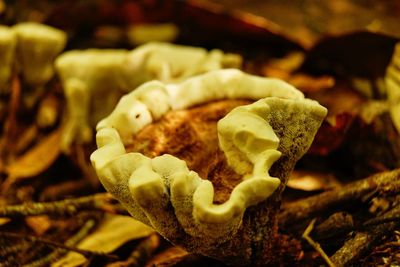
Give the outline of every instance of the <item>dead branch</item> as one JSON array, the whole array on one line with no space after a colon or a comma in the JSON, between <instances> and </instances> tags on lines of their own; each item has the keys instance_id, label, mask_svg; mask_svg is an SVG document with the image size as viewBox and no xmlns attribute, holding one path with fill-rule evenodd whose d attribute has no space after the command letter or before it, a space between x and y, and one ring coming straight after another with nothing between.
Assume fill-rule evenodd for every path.
<instances>
[{"instance_id":1,"label":"dead branch","mask_svg":"<svg viewBox=\"0 0 400 267\"><path fill-rule=\"evenodd\" d=\"M0 207L0 217L6 217L13 218L27 216L46 214L59 215L63 216L68 215L73 215L84 210L100 210L106 212L122 214L127 215L126 211L117 205L110 204L114 199L109 193L100 193L83 197L67 199L58 201L48 202L24 203L20 205L12 205Z\"/></svg>"},{"instance_id":2,"label":"dead branch","mask_svg":"<svg viewBox=\"0 0 400 267\"><path fill-rule=\"evenodd\" d=\"M313 219L308 226L304 232L302 236L321 256L325 261L328 265L330 267L335 267L335 265L330 259L321 247L319 243L315 242L310 236L311 231L313 230L316 219Z\"/></svg>"},{"instance_id":3,"label":"dead branch","mask_svg":"<svg viewBox=\"0 0 400 267\"><path fill-rule=\"evenodd\" d=\"M379 173L358 181L351 183L340 188L325 192L318 195L314 196L288 204L285 206L279 216L280 226L283 227L315 216L325 211L339 206L353 200L361 199L368 194L377 190L384 189L388 186L398 183L400 179L400 169Z\"/></svg>"},{"instance_id":4,"label":"dead branch","mask_svg":"<svg viewBox=\"0 0 400 267\"><path fill-rule=\"evenodd\" d=\"M93 219L89 219L81 228L80 230L65 242L65 245L69 247L74 246L86 236L87 236L92 229L96 226L96 221ZM50 262L51 262L58 258L62 255L68 251L69 250L67 250L63 248L59 248L61 249L56 249L51 253L41 258L29 263L23 266L28 267L35 267L48 266Z\"/></svg>"},{"instance_id":5,"label":"dead branch","mask_svg":"<svg viewBox=\"0 0 400 267\"><path fill-rule=\"evenodd\" d=\"M385 222L385 219L394 218L398 218L400 211L400 206L395 204L394 208L388 211L382 216L380 218L373 219L363 224L364 227L369 227L365 231L361 231L357 232L351 239L347 240L343 246L330 258L337 266L347 266L358 259L373 248L377 242L392 232L397 227L400 225L400 221ZM379 225L371 226L379 222L382 222Z\"/></svg>"},{"instance_id":6,"label":"dead branch","mask_svg":"<svg viewBox=\"0 0 400 267\"><path fill-rule=\"evenodd\" d=\"M118 256L110 254L100 253L102 252L97 252L81 249L57 242L43 238L30 235L16 233L6 232L0 232L0 237L9 238L15 238L27 240L31 242L36 243L34 242L42 243L49 246L79 253L86 257L95 257L93 256L109 258L114 260L118 259Z\"/></svg>"},{"instance_id":7,"label":"dead branch","mask_svg":"<svg viewBox=\"0 0 400 267\"><path fill-rule=\"evenodd\" d=\"M313 237L317 240L334 236L339 234L346 233L354 229L354 224L352 215L345 212L336 212L330 216L324 221L316 226L313 232Z\"/></svg>"}]
</instances>

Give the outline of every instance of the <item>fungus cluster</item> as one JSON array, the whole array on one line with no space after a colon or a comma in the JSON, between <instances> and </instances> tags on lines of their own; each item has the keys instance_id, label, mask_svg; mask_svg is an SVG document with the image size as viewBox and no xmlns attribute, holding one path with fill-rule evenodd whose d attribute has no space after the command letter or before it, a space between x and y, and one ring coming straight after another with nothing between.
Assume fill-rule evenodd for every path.
<instances>
[{"instance_id":1,"label":"fungus cluster","mask_svg":"<svg viewBox=\"0 0 400 267\"><path fill-rule=\"evenodd\" d=\"M60 55L56 60L55 65L63 86L67 102L67 111L62 144L63 151L68 151L72 143L86 143L92 139L91 130L99 120L105 117L113 108L122 94L133 90L142 83L152 80L157 80L168 83L183 80L191 76L209 71L230 67L241 67L241 57L233 54L226 54L219 50L208 51L202 48L183 46L164 43L148 43L130 51L121 49L93 49L68 51Z\"/></svg>"}]
</instances>

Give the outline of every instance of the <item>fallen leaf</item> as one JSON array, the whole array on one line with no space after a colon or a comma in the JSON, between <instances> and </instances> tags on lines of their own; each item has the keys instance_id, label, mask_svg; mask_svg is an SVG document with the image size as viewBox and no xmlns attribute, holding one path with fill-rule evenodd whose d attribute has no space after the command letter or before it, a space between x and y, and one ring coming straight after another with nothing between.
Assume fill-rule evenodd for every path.
<instances>
[{"instance_id":1,"label":"fallen leaf","mask_svg":"<svg viewBox=\"0 0 400 267\"><path fill-rule=\"evenodd\" d=\"M352 124L354 119L354 115L347 113L340 113L340 114L329 116L324 120L314 139L314 141L308 153L310 154L317 155L325 156L337 149L344 143L347 133Z\"/></svg>"},{"instance_id":2,"label":"fallen leaf","mask_svg":"<svg viewBox=\"0 0 400 267\"><path fill-rule=\"evenodd\" d=\"M28 226L38 235L40 236L44 234L51 226L51 222L48 216L46 215L41 215L37 216L29 216L25 218L25 221Z\"/></svg>"},{"instance_id":3,"label":"fallen leaf","mask_svg":"<svg viewBox=\"0 0 400 267\"><path fill-rule=\"evenodd\" d=\"M142 238L154 233L153 229L134 219L128 216L114 215L107 214L100 225L96 230L81 241L77 246L77 248L93 251L107 253L111 252L130 240ZM69 252L68 254L51 265L53 267L73 267L82 265L86 262L86 258L81 254L74 252Z\"/></svg>"},{"instance_id":4,"label":"fallen leaf","mask_svg":"<svg viewBox=\"0 0 400 267\"><path fill-rule=\"evenodd\" d=\"M11 219L7 218L0 218L0 226L4 225L11 221Z\"/></svg>"},{"instance_id":5,"label":"fallen leaf","mask_svg":"<svg viewBox=\"0 0 400 267\"><path fill-rule=\"evenodd\" d=\"M37 138L38 133L38 129L36 125L34 124L33 124L26 129L18 139L15 144L15 151L18 155L19 154L26 150L30 144L31 145L34 141L36 137Z\"/></svg>"},{"instance_id":6,"label":"fallen leaf","mask_svg":"<svg viewBox=\"0 0 400 267\"><path fill-rule=\"evenodd\" d=\"M304 74L295 74L290 77L287 81L294 86L300 90L305 93L312 93L332 88L335 84L335 80L333 77L326 75L316 77Z\"/></svg>"},{"instance_id":7,"label":"fallen leaf","mask_svg":"<svg viewBox=\"0 0 400 267\"><path fill-rule=\"evenodd\" d=\"M325 173L308 171L304 171L294 170L291 174L289 180L287 184L288 187L305 191L324 190L332 189L332 188L340 186L340 184L333 175Z\"/></svg>"},{"instance_id":8,"label":"fallen leaf","mask_svg":"<svg viewBox=\"0 0 400 267\"><path fill-rule=\"evenodd\" d=\"M310 73L346 75L345 76L351 75L359 77L376 77L384 75L387 66L391 58L394 46L398 39L393 37L376 33L362 31L336 36L327 36L323 38L310 49L306 55L302 70L312 72Z\"/></svg>"},{"instance_id":9,"label":"fallen leaf","mask_svg":"<svg viewBox=\"0 0 400 267\"><path fill-rule=\"evenodd\" d=\"M26 153L17 159L10 165L6 169L8 176L4 183L2 187L2 192L4 192L14 183L18 180L33 177L41 173L49 168L53 162L57 159L61 152L60 147L60 143L61 129L57 129L50 134L46 137L39 143Z\"/></svg>"},{"instance_id":10,"label":"fallen leaf","mask_svg":"<svg viewBox=\"0 0 400 267\"><path fill-rule=\"evenodd\" d=\"M189 254L187 251L179 247L172 247L154 256L145 266L146 267L166 266L170 266L177 262L184 257Z\"/></svg>"}]
</instances>

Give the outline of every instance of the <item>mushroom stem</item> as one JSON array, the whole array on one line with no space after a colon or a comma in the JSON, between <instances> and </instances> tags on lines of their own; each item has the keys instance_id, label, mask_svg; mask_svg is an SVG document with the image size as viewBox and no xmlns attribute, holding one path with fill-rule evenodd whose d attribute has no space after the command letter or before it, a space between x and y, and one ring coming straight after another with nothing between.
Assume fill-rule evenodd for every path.
<instances>
[{"instance_id":1,"label":"mushroom stem","mask_svg":"<svg viewBox=\"0 0 400 267\"><path fill-rule=\"evenodd\" d=\"M8 86L9 81L11 76L15 51L16 41L16 37L14 32L8 27L0 25L0 56L1 60L0 69L0 95L2 94L9 93L10 89L10 86Z\"/></svg>"}]
</instances>

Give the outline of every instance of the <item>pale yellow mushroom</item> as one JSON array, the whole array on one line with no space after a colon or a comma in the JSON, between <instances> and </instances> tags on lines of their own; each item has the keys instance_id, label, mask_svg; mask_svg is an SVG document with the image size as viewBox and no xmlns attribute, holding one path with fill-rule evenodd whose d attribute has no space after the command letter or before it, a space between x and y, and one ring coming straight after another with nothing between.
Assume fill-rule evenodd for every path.
<instances>
[{"instance_id":1,"label":"pale yellow mushroom","mask_svg":"<svg viewBox=\"0 0 400 267\"><path fill-rule=\"evenodd\" d=\"M16 37L14 33L11 28L4 26L0 25L0 57L1 61L0 68L0 94L7 93L10 91L9 81L11 76L13 65L15 51L16 41Z\"/></svg>"},{"instance_id":2,"label":"pale yellow mushroom","mask_svg":"<svg viewBox=\"0 0 400 267\"><path fill-rule=\"evenodd\" d=\"M81 143L89 142L92 138L91 128L112 109L123 92L129 90L126 79L121 71L121 67L125 62L128 50L110 49L103 50L99 49L89 49L87 50L76 50L65 52L58 57L55 62L55 66L59 77L62 83L67 105L67 112L65 120L62 142L62 148L67 152L72 142Z\"/></svg>"},{"instance_id":3,"label":"pale yellow mushroom","mask_svg":"<svg viewBox=\"0 0 400 267\"><path fill-rule=\"evenodd\" d=\"M386 71L385 80L386 89L389 105L390 114L393 122L396 128L398 133L400 133L400 42L395 47L391 62L388 67Z\"/></svg>"},{"instance_id":4,"label":"pale yellow mushroom","mask_svg":"<svg viewBox=\"0 0 400 267\"><path fill-rule=\"evenodd\" d=\"M22 72L24 80L27 84L33 87L38 87L42 86L52 78L54 74L54 68L53 63L57 55L64 49L66 42L66 34L62 31L46 25L30 22L25 23L19 23L12 27L17 37L17 60Z\"/></svg>"},{"instance_id":5,"label":"pale yellow mushroom","mask_svg":"<svg viewBox=\"0 0 400 267\"><path fill-rule=\"evenodd\" d=\"M220 50L216 49L208 51L204 48L170 44L171 43L153 42L138 47L130 52L127 60L126 71L134 74L131 81L136 86L150 80L158 80L164 82L176 82L181 81L189 77L211 71L226 68L237 68L241 67L242 59L239 55L226 53Z\"/></svg>"},{"instance_id":6,"label":"pale yellow mushroom","mask_svg":"<svg viewBox=\"0 0 400 267\"><path fill-rule=\"evenodd\" d=\"M124 96L111 114L97 125L97 142L98 148L91 156L91 161L103 186L123 204L133 217L151 226L167 239L192 251L217 258L231 264L247 265L254 261L257 256L252 244L272 242L273 236L263 234L273 232L274 223L267 213L259 220L272 229L268 230L250 225L248 208L260 209L260 216L263 216L261 205L271 197L278 188L283 189L288 175L297 160L307 151L323 119L328 111L316 102L305 98L302 93L291 86L279 80L257 77L234 70L219 70L198 76L176 84L164 84L160 82L152 82L142 85L139 89ZM210 181L202 179L197 172L188 169L186 162L174 156L166 154L151 158L137 152L126 153L125 146L129 144L129 138L170 110L181 109L208 102L228 98L261 99L252 104L235 108L218 122L218 136L220 148L224 153L230 167L238 174L242 176L242 180L231 192L229 199L221 204L214 204L214 186ZM163 95L158 100L161 105L150 105L143 99L156 91ZM275 172L283 177L270 176L271 167L278 162ZM280 207L274 204L271 209Z\"/></svg>"}]
</instances>

